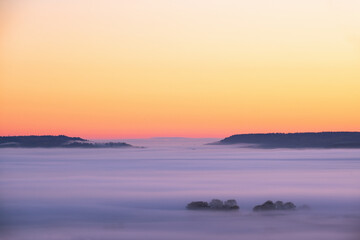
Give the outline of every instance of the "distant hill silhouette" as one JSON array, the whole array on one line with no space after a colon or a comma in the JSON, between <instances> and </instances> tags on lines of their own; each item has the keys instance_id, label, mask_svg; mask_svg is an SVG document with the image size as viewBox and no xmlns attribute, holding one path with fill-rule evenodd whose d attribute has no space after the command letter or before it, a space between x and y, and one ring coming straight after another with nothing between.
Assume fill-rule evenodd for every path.
<instances>
[{"instance_id":1,"label":"distant hill silhouette","mask_svg":"<svg viewBox=\"0 0 360 240\"><path fill-rule=\"evenodd\" d=\"M243 134L233 135L217 142L211 144L221 145L230 144L248 144L252 147L265 148L360 148L360 132L306 132L302 133L277 133L255 134Z\"/></svg>"},{"instance_id":2,"label":"distant hill silhouette","mask_svg":"<svg viewBox=\"0 0 360 240\"><path fill-rule=\"evenodd\" d=\"M78 137L69 137L64 135L60 135L56 136L48 135L36 136L32 135L30 136L6 136L0 137L0 148L11 147L38 148L36 147L47 148L54 148L58 147L65 148L109 148L130 147L134 147L128 143L118 142L95 143L85 139Z\"/></svg>"}]
</instances>

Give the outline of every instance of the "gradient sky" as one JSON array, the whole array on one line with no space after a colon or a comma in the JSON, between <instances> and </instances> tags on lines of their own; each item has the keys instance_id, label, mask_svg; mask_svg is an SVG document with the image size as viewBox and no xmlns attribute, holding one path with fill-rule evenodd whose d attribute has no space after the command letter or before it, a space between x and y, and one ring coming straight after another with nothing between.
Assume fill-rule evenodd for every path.
<instances>
[{"instance_id":1,"label":"gradient sky","mask_svg":"<svg viewBox=\"0 0 360 240\"><path fill-rule=\"evenodd\" d=\"M5 0L0 2L0 135L61 134L91 138L133 138L158 136L223 137L237 133L264 132L327 131L360 131L360 0L247 0L196 0L130 0L126 1L106 0Z\"/></svg>"}]
</instances>

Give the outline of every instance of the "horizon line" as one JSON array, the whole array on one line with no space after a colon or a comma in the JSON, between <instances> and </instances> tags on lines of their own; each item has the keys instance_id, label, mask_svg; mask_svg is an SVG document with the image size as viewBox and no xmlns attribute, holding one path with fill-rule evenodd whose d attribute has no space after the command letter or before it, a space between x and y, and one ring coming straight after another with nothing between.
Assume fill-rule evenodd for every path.
<instances>
[{"instance_id":1,"label":"horizon line","mask_svg":"<svg viewBox=\"0 0 360 240\"><path fill-rule=\"evenodd\" d=\"M0 137L12 137L33 136L62 136L73 137L77 137L90 140L113 140L124 139L128 140L147 139L176 139L174 138L181 139L218 139L225 138L236 135L241 135L262 134L286 134L307 133L360 133L360 131L301 131L297 132L259 132L237 133L225 136L219 137L197 137L175 136L165 136L143 137L129 137L131 138L123 137L118 137L102 138L104 137L96 138L91 137L85 138L84 138L80 136L75 136L63 134L38 134L18 135L1 135Z\"/></svg>"}]
</instances>

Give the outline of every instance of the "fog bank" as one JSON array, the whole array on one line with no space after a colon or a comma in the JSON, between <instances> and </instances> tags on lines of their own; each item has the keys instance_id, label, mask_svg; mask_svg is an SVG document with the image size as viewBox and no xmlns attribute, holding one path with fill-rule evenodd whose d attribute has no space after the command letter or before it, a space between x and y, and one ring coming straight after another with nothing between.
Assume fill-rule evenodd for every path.
<instances>
[{"instance_id":1,"label":"fog bank","mask_svg":"<svg viewBox=\"0 0 360 240\"><path fill-rule=\"evenodd\" d=\"M146 147L141 149L0 149L0 197L1 223L0 233L1 239L17 240L80 239L237 239L303 239L307 238L320 239L358 239L360 235L358 228L360 222L360 150L294 150L280 149L266 150L241 148L237 146L208 146L202 145L215 139L161 139L125 140L131 144ZM225 199L236 199L240 207L240 211L224 212L191 211L184 209L187 203L198 200L209 201L214 198ZM265 213L253 213L252 207L267 200L293 201L296 205L307 204L312 208L308 211Z\"/></svg>"}]
</instances>

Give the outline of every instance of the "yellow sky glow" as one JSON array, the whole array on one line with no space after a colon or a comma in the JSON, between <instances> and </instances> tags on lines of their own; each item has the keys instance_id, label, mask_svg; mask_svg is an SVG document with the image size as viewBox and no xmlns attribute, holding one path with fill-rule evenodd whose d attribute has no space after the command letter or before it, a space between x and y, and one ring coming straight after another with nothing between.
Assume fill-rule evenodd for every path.
<instances>
[{"instance_id":1,"label":"yellow sky glow","mask_svg":"<svg viewBox=\"0 0 360 240\"><path fill-rule=\"evenodd\" d=\"M307 0L299 1L279 0L275 1L265 0L240 1L236 0L196 0L119 1L113 0L98 1L76 0L53 1L43 0L17 0L0 2L0 135L62 134L92 138L131 138L159 136L222 137L237 133L263 132L332 131L360 131L360 0Z\"/></svg>"}]
</instances>

